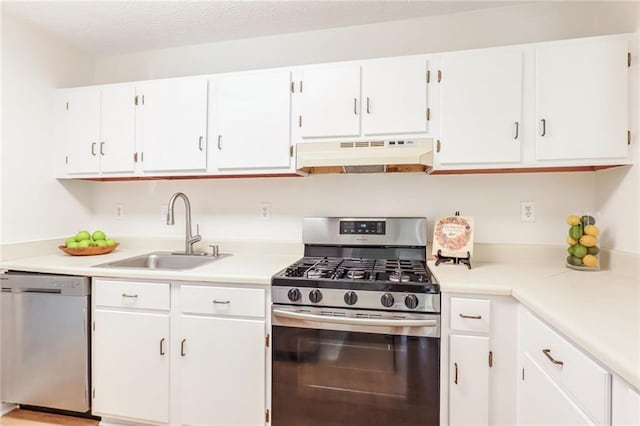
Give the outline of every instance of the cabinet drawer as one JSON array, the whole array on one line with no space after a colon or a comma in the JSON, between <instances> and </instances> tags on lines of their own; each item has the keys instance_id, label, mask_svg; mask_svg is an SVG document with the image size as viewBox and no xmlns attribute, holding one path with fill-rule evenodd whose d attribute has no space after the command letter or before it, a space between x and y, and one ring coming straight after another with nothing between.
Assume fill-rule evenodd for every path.
<instances>
[{"instance_id":1,"label":"cabinet drawer","mask_svg":"<svg viewBox=\"0 0 640 426\"><path fill-rule=\"evenodd\" d=\"M184 285L181 290L181 304L183 313L227 315L234 316L243 316L264 318L265 314L265 293L263 289L219 287L192 286Z\"/></svg>"},{"instance_id":2,"label":"cabinet drawer","mask_svg":"<svg viewBox=\"0 0 640 426\"><path fill-rule=\"evenodd\" d=\"M488 333L490 328L490 301L482 299L456 298L451 298L451 330L479 332Z\"/></svg>"},{"instance_id":3,"label":"cabinet drawer","mask_svg":"<svg viewBox=\"0 0 640 426\"><path fill-rule=\"evenodd\" d=\"M97 306L121 307L126 308L170 310L170 287L168 283L150 283L104 280L96 280L94 296Z\"/></svg>"},{"instance_id":4,"label":"cabinet drawer","mask_svg":"<svg viewBox=\"0 0 640 426\"><path fill-rule=\"evenodd\" d=\"M597 424L608 424L610 409L610 374L579 349L528 311L522 309L520 320L520 334L522 349L527 353L552 377L565 387L571 395L575 398L577 403L595 419Z\"/></svg>"}]
</instances>

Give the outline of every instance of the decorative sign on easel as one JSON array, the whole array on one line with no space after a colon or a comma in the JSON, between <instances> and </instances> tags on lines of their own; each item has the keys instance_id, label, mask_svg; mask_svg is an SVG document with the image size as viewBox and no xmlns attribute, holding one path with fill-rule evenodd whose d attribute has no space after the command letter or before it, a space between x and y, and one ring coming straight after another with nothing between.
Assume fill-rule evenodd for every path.
<instances>
[{"instance_id":1,"label":"decorative sign on easel","mask_svg":"<svg viewBox=\"0 0 640 426\"><path fill-rule=\"evenodd\" d=\"M458 211L454 216L450 216L439 218L436 222L434 228L433 246L432 253L436 260L435 266L445 262L452 262L455 264L465 264L470 270L471 266L470 262L473 251L473 229L474 225L473 217L465 216L461 216Z\"/></svg>"}]
</instances>

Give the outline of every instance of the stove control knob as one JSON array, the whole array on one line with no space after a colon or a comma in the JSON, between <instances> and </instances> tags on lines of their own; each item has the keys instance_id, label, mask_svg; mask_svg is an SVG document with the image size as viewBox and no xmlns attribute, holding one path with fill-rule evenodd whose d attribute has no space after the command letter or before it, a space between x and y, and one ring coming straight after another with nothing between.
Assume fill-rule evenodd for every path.
<instances>
[{"instance_id":1,"label":"stove control knob","mask_svg":"<svg viewBox=\"0 0 640 426\"><path fill-rule=\"evenodd\" d=\"M301 294L300 290L296 288L293 288L288 291L288 298L291 302L295 302L300 300L301 298Z\"/></svg>"},{"instance_id":2,"label":"stove control knob","mask_svg":"<svg viewBox=\"0 0 640 426\"><path fill-rule=\"evenodd\" d=\"M317 303L321 301L322 299L322 293L317 289L313 289L315 290L311 290L309 294L309 298L312 303Z\"/></svg>"},{"instance_id":3,"label":"stove control knob","mask_svg":"<svg viewBox=\"0 0 640 426\"><path fill-rule=\"evenodd\" d=\"M407 308L411 309L415 309L418 305L418 300L417 296L413 294L409 294L405 299L405 304Z\"/></svg>"},{"instance_id":4,"label":"stove control knob","mask_svg":"<svg viewBox=\"0 0 640 426\"><path fill-rule=\"evenodd\" d=\"M384 307L390 307L394 305L395 301L393 295L389 293L386 293L381 296L381 302Z\"/></svg>"},{"instance_id":5,"label":"stove control knob","mask_svg":"<svg viewBox=\"0 0 640 426\"><path fill-rule=\"evenodd\" d=\"M357 294L353 291L347 291L344 296L344 300L347 305L353 305L357 302L358 298Z\"/></svg>"}]
</instances>

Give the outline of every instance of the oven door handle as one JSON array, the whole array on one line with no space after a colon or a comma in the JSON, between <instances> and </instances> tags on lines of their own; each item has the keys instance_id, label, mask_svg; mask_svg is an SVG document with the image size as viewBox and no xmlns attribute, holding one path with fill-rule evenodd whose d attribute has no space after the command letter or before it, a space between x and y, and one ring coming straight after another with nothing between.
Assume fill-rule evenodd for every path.
<instances>
[{"instance_id":1,"label":"oven door handle","mask_svg":"<svg viewBox=\"0 0 640 426\"><path fill-rule=\"evenodd\" d=\"M309 314L274 309L273 314L279 317L309 321L315 322L332 323L352 325L382 326L395 327L438 327L438 321L433 319L427 320L420 320L412 319L408 320L398 319L382 319L360 318L351 318Z\"/></svg>"}]
</instances>

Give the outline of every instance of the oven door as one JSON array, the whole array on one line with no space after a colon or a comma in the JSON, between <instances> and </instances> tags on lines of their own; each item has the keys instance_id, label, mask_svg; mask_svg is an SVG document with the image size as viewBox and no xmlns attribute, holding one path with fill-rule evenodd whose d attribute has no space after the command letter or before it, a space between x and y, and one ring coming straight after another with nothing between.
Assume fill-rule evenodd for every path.
<instances>
[{"instance_id":1,"label":"oven door","mask_svg":"<svg viewBox=\"0 0 640 426\"><path fill-rule=\"evenodd\" d=\"M272 421L274 426L383 425L439 425L440 315L343 310L274 305L272 312L273 333L272 356Z\"/></svg>"}]
</instances>

